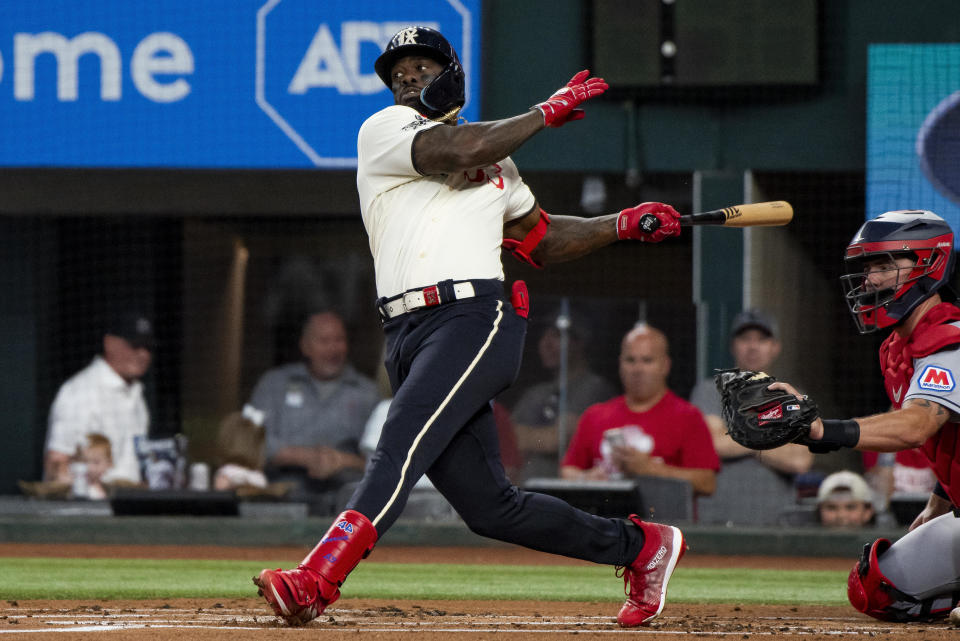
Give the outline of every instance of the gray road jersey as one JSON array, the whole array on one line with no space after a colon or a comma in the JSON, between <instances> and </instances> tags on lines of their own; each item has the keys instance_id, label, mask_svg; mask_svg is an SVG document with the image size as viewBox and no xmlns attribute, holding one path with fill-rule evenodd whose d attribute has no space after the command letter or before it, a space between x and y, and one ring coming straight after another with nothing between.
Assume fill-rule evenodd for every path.
<instances>
[{"instance_id":1,"label":"gray road jersey","mask_svg":"<svg viewBox=\"0 0 960 641\"><path fill-rule=\"evenodd\" d=\"M960 349L950 348L922 358L914 359L914 372L904 399L923 398L939 404L951 412L950 421L960 421L960 384L957 379L960 374ZM960 323L953 323L954 326L960 327ZM898 390L893 390L894 397Z\"/></svg>"}]
</instances>

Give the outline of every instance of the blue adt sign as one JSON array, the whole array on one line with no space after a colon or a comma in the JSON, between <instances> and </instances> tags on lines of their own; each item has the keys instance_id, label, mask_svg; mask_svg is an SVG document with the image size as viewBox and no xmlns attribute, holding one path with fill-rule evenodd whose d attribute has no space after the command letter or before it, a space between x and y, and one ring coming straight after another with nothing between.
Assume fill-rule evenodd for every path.
<instances>
[{"instance_id":1,"label":"blue adt sign","mask_svg":"<svg viewBox=\"0 0 960 641\"><path fill-rule=\"evenodd\" d=\"M392 95L372 69L374 61L395 32L414 23L439 29L458 51L467 76L467 103L462 114L469 120L479 119L480 0L360 0L325 2L312 0L108 0L4 0L0 10L0 167L336 168L356 165L356 133L366 116L392 103Z\"/></svg>"}]
</instances>

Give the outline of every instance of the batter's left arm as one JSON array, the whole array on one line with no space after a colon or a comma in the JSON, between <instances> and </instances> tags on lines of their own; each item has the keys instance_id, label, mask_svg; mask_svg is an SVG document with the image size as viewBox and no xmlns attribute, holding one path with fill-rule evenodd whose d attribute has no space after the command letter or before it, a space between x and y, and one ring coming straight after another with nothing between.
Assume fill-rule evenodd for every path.
<instances>
[{"instance_id":1,"label":"batter's left arm","mask_svg":"<svg viewBox=\"0 0 960 641\"><path fill-rule=\"evenodd\" d=\"M571 216L557 216L551 215L550 224L544 237L533 251L532 257L541 264L564 262L581 257L612 243L617 240L615 223L616 215L611 215L594 218L582 218ZM505 228L505 237L513 237ZM526 221L530 215L521 220Z\"/></svg>"},{"instance_id":2,"label":"batter's left arm","mask_svg":"<svg viewBox=\"0 0 960 641\"><path fill-rule=\"evenodd\" d=\"M676 211L668 205L660 203L644 203L636 207L627 209L618 213L590 218L550 214L550 221L545 235L532 252L532 258L541 265L563 262L579 258L621 239L632 239L650 242L657 242L668 236L679 234L680 228ZM540 206L536 204L528 214L505 224L503 232L504 238L522 242L540 220ZM652 213L663 222L659 229L649 234L637 231L637 221L643 213Z\"/></svg>"}]
</instances>

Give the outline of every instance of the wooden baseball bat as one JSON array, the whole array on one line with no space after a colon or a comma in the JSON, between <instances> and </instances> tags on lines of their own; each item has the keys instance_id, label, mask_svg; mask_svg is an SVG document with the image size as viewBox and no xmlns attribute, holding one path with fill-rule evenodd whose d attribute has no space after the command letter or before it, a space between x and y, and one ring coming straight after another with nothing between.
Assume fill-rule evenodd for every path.
<instances>
[{"instance_id":1,"label":"wooden baseball bat","mask_svg":"<svg viewBox=\"0 0 960 641\"><path fill-rule=\"evenodd\" d=\"M684 215L680 215L680 224L684 226L695 225L719 225L730 227L775 226L785 225L791 221L793 216L793 209L789 202L783 201L770 201L760 203L742 204L705 212ZM652 214L644 214L639 221L640 229L647 233L655 231L660 225L659 219Z\"/></svg>"}]
</instances>

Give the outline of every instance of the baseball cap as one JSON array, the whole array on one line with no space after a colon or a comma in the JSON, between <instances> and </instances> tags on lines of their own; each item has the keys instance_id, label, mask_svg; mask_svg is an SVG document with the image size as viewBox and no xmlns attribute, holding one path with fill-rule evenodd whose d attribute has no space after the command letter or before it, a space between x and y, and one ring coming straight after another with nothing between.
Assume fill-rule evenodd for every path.
<instances>
[{"instance_id":1,"label":"baseball cap","mask_svg":"<svg viewBox=\"0 0 960 641\"><path fill-rule=\"evenodd\" d=\"M123 311L115 314L108 323L104 333L126 339L132 346L151 349L155 348L155 339L153 323L146 315L138 311Z\"/></svg>"},{"instance_id":2,"label":"baseball cap","mask_svg":"<svg viewBox=\"0 0 960 641\"><path fill-rule=\"evenodd\" d=\"M817 494L817 504L826 500L835 492L841 491L850 495L856 500L871 503L873 499L872 491L863 477L853 471L843 470L828 475L820 485Z\"/></svg>"},{"instance_id":3,"label":"baseball cap","mask_svg":"<svg viewBox=\"0 0 960 641\"><path fill-rule=\"evenodd\" d=\"M733 320L731 332L731 337L735 337L747 329L758 329L775 338L778 332L777 323L768 315L759 309L754 308L741 311Z\"/></svg>"}]
</instances>

